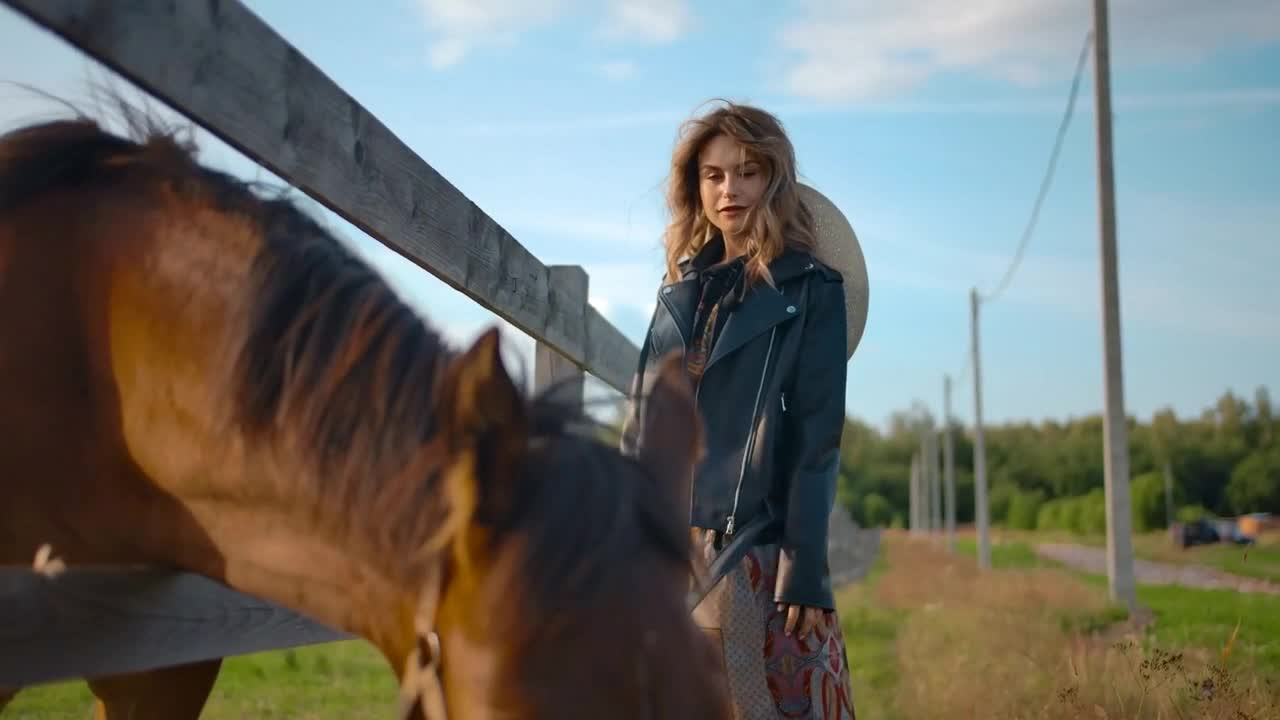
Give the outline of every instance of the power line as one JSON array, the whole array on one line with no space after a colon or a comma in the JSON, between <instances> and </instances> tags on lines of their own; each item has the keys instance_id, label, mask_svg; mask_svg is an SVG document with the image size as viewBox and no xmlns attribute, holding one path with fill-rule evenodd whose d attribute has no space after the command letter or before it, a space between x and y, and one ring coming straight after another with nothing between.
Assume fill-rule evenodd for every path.
<instances>
[{"instance_id":1,"label":"power line","mask_svg":"<svg viewBox=\"0 0 1280 720\"><path fill-rule=\"evenodd\" d=\"M1027 244L1037 222L1040 211L1053 177L1061 148L1073 111L1083 70L1093 39L1093 30L1086 32L1084 43L1079 56L1066 109L1059 127L1047 170L1042 182L1029 220L1010 265L996 289L984 296L980 296L980 300L985 302L995 299L1005 290L1020 264Z\"/></svg>"}]
</instances>

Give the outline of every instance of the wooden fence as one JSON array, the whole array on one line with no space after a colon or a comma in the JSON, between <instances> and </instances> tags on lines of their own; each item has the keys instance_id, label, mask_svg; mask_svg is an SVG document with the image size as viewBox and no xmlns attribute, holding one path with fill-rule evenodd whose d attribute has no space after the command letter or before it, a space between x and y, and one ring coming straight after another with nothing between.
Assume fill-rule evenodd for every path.
<instances>
[{"instance_id":1,"label":"wooden fence","mask_svg":"<svg viewBox=\"0 0 1280 720\"><path fill-rule=\"evenodd\" d=\"M536 339L535 390L558 383L581 398L585 371L623 393L638 358L638 348L588 303L588 275L578 266L546 266L277 33L237 1L177 2L158 0L3 0L6 4L137 85L362 230ZM238 592L198 575L143 568L72 569L52 579L21 567L0 568L0 687L25 685L112 672L132 671L205 659L342 639L347 637L284 608Z\"/></svg>"}]
</instances>

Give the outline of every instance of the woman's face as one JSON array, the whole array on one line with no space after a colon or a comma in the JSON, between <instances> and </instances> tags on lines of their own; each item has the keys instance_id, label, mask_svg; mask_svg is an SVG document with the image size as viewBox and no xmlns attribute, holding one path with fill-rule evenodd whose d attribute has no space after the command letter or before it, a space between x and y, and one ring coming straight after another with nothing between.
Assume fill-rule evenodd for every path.
<instances>
[{"instance_id":1,"label":"woman's face","mask_svg":"<svg viewBox=\"0 0 1280 720\"><path fill-rule=\"evenodd\" d=\"M749 156L741 145L726 135L718 135L704 145L698 157L699 191L703 211L709 222L719 229L728 241L734 240L744 231L747 212L761 200L767 184L766 172L762 163Z\"/></svg>"}]
</instances>

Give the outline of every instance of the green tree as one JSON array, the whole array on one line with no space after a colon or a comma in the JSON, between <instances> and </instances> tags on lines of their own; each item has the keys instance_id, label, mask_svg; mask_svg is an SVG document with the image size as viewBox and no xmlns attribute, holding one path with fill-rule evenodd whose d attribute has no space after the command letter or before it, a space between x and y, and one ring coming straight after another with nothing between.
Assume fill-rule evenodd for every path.
<instances>
[{"instance_id":1,"label":"green tree","mask_svg":"<svg viewBox=\"0 0 1280 720\"><path fill-rule=\"evenodd\" d=\"M1016 491L1012 496L1007 513L1006 524L1010 529L1025 530L1034 530L1037 526L1038 513L1045 499L1044 492L1038 489L1031 491Z\"/></svg>"},{"instance_id":2,"label":"green tree","mask_svg":"<svg viewBox=\"0 0 1280 720\"><path fill-rule=\"evenodd\" d=\"M1280 513L1280 445L1274 445L1254 451L1238 465L1234 469L1226 489L1227 500L1235 513L1267 512Z\"/></svg>"},{"instance_id":3,"label":"green tree","mask_svg":"<svg viewBox=\"0 0 1280 720\"><path fill-rule=\"evenodd\" d=\"M1169 408L1160 409L1148 420L1128 418L1135 529L1162 527L1165 521L1164 474L1167 468L1173 480L1174 507L1197 507L1218 514L1263 510L1278 511L1275 491L1277 423L1267 387L1255 389L1250 402L1228 390L1198 416L1180 418ZM1052 527L1099 534L1105 530L1102 425L1101 414L1068 419L985 426L990 513L993 525ZM860 523L883 517L877 496L889 504L889 520L907 517L909 500L908 474L912 455L918 451L925 409L915 405L893 414L879 427L854 418L848 419L842 444L839 499ZM973 522L973 429L951 420L955 457L957 523Z\"/></svg>"},{"instance_id":4,"label":"green tree","mask_svg":"<svg viewBox=\"0 0 1280 720\"><path fill-rule=\"evenodd\" d=\"M1167 527L1165 487L1163 472L1150 471L1142 474L1134 478L1130 485L1132 524L1135 532L1146 532ZM1175 487L1174 500L1175 504L1182 500Z\"/></svg>"},{"instance_id":5,"label":"green tree","mask_svg":"<svg viewBox=\"0 0 1280 720\"><path fill-rule=\"evenodd\" d=\"M1255 394L1255 415L1258 428L1257 441L1257 446L1267 446L1273 441L1274 420L1269 392L1266 386L1256 388Z\"/></svg>"},{"instance_id":6,"label":"green tree","mask_svg":"<svg viewBox=\"0 0 1280 720\"><path fill-rule=\"evenodd\" d=\"M890 524L893 518L893 510L888 500L876 493L869 493L863 500L863 527L884 527Z\"/></svg>"}]
</instances>

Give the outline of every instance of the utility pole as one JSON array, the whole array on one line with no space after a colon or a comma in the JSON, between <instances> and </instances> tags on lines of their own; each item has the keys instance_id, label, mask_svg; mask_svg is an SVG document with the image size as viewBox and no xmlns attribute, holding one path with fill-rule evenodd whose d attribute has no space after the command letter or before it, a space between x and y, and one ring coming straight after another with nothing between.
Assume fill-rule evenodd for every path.
<instances>
[{"instance_id":1,"label":"utility pole","mask_svg":"<svg viewBox=\"0 0 1280 720\"><path fill-rule=\"evenodd\" d=\"M971 341L975 407L974 422L975 438L974 449L975 521L977 532L977 547L979 567L988 570L991 566L991 557L989 537L989 514L982 407L981 372L979 336L979 299L977 289L971 288Z\"/></svg>"},{"instance_id":2,"label":"utility pole","mask_svg":"<svg viewBox=\"0 0 1280 720\"><path fill-rule=\"evenodd\" d=\"M927 536L932 530L932 484L931 469L929 459L930 455L929 444L929 424L926 416L922 419L919 431L920 477L921 517L921 528Z\"/></svg>"},{"instance_id":3,"label":"utility pole","mask_svg":"<svg viewBox=\"0 0 1280 720\"><path fill-rule=\"evenodd\" d=\"M943 427L944 475L946 514L946 537L947 549L951 552L955 551L956 502L954 476L954 450L951 429L951 379L949 375L944 375L944 406Z\"/></svg>"},{"instance_id":4,"label":"utility pole","mask_svg":"<svg viewBox=\"0 0 1280 720\"><path fill-rule=\"evenodd\" d=\"M913 535L919 532L919 510L920 506L919 479L920 466L918 453L913 453L911 461L909 476L909 531Z\"/></svg>"},{"instance_id":5,"label":"utility pole","mask_svg":"<svg viewBox=\"0 0 1280 720\"><path fill-rule=\"evenodd\" d=\"M1108 11L1106 0L1093 0L1098 178L1105 383L1104 444L1104 469L1107 533L1107 566L1110 596L1113 601L1124 602L1131 613L1137 608L1131 533L1129 455L1123 387L1123 375L1117 263L1110 84Z\"/></svg>"},{"instance_id":6,"label":"utility pole","mask_svg":"<svg viewBox=\"0 0 1280 720\"><path fill-rule=\"evenodd\" d=\"M922 534L927 535L930 530L929 524L930 516L930 498L928 490L928 473L926 461L927 453L922 447L920 454L920 469L918 479L920 486L920 520L919 524Z\"/></svg>"},{"instance_id":7,"label":"utility pole","mask_svg":"<svg viewBox=\"0 0 1280 720\"><path fill-rule=\"evenodd\" d=\"M936 534L942 531L942 507L941 474L939 464L939 446L937 429L931 420L928 427L928 460L930 483L931 530Z\"/></svg>"}]
</instances>

